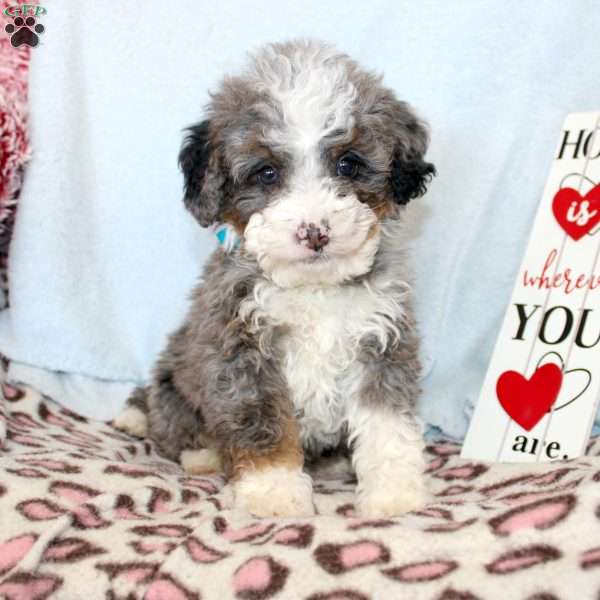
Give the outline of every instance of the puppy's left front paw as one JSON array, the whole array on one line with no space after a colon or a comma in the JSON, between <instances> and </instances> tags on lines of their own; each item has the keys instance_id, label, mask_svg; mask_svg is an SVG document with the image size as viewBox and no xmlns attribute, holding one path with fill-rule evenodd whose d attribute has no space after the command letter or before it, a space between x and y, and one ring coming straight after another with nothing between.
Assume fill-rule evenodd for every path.
<instances>
[{"instance_id":1,"label":"puppy's left front paw","mask_svg":"<svg viewBox=\"0 0 600 600\"><path fill-rule=\"evenodd\" d=\"M428 498L424 482L420 480L414 480L380 485L363 486L357 497L357 511L360 516L370 518L384 518L398 516L413 511L422 509L426 505Z\"/></svg>"},{"instance_id":2,"label":"puppy's left front paw","mask_svg":"<svg viewBox=\"0 0 600 600\"><path fill-rule=\"evenodd\" d=\"M285 468L274 468L245 473L240 480L234 483L235 506L259 517L297 517L310 516L314 514L314 508L312 498L312 484L311 477L299 470L292 470Z\"/></svg>"}]
</instances>

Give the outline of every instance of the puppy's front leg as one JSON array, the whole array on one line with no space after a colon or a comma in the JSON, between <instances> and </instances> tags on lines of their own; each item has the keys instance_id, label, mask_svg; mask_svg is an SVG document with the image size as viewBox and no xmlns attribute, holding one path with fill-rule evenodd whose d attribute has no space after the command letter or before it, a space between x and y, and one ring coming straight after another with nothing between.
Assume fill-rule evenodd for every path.
<instances>
[{"instance_id":1,"label":"puppy's front leg","mask_svg":"<svg viewBox=\"0 0 600 600\"><path fill-rule=\"evenodd\" d=\"M423 507L426 501L426 494L423 475L424 469L423 444L420 428L411 414L392 409L357 407L349 422L351 440L353 440L353 463L357 477L357 509L362 516L375 518L396 516Z\"/></svg>"},{"instance_id":2,"label":"puppy's front leg","mask_svg":"<svg viewBox=\"0 0 600 600\"><path fill-rule=\"evenodd\" d=\"M417 398L419 394L418 378L420 369L417 353L418 347L414 328L408 321L398 327L400 334L395 341L382 350L377 339L364 339L361 344L361 375L352 406L348 414L349 437L353 452L352 458L358 481L357 492L357 508L362 515L370 517L389 517L422 508L427 500L424 478L425 462L423 453L424 447L421 428L415 416Z\"/></svg>"},{"instance_id":3,"label":"puppy's front leg","mask_svg":"<svg viewBox=\"0 0 600 600\"><path fill-rule=\"evenodd\" d=\"M312 482L310 476L303 472L303 455L296 424L291 417L283 417L285 421L283 428L284 433L280 441L270 449L261 451L249 449L232 448L231 455L232 483L236 506L260 517L276 516L280 517L307 516L314 514L312 498Z\"/></svg>"}]
</instances>

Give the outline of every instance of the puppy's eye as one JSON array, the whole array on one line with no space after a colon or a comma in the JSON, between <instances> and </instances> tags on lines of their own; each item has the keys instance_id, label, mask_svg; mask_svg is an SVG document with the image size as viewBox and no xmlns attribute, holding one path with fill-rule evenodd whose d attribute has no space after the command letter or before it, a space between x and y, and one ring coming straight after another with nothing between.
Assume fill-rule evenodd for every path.
<instances>
[{"instance_id":1,"label":"puppy's eye","mask_svg":"<svg viewBox=\"0 0 600 600\"><path fill-rule=\"evenodd\" d=\"M347 154L339 158L336 165L336 172L338 176L348 178L354 178L358 174L360 163L354 156Z\"/></svg>"},{"instance_id":2,"label":"puppy's eye","mask_svg":"<svg viewBox=\"0 0 600 600\"><path fill-rule=\"evenodd\" d=\"M279 178L279 174L278 170L271 166L267 165L258 171L257 176L259 181L264 185L272 185L276 183Z\"/></svg>"}]
</instances>

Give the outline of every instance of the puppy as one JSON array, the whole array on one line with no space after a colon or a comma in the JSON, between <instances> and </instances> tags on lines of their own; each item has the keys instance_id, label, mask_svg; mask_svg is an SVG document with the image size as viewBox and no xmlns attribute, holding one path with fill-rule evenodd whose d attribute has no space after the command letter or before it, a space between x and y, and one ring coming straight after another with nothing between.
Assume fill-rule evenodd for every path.
<instances>
[{"instance_id":1,"label":"puppy","mask_svg":"<svg viewBox=\"0 0 600 600\"><path fill-rule=\"evenodd\" d=\"M425 503L423 441L414 410L419 392L418 340L410 296L405 207L410 200L422 195L435 170L424 158L429 139L425 125L377 77L328 45L302 41L267 46L255 54L245 74L225 78L208 105L206 120L189 128L179 159L185 181L185 205L203 227L225 223L231 244L214 252L206 265L202 282L193 292L190 312L157 361L150 385L136 390L115 425L137 435L148 435L163 453L194 474L222 468L231 481L236 505L258 516L296 516L313 514L312 481L302 466L336 450L350 455L357 479L357 510L367 517L387 517L420 508Z\"/></svg>"}]
</instances>

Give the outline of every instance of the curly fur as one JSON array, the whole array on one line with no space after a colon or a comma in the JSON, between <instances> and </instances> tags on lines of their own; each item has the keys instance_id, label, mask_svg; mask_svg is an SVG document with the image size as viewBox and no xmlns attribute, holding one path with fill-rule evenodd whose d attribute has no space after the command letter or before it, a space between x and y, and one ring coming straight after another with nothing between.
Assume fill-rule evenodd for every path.
<instances>
[{"instance_id":1,"label":"curly fur","mask_svg":"<svg viewBox=\"0 0 600 600\"><path fill-rule=\"evenodd\" d=\"M261 515L311 511L309 480L282 447L299 444L310 463L334 449L351 450L359 481L359 503L365 514L394 514L417 507L423 501L421 437L414 415L419 389L418 337L411 307L404 204L423 193L435 170L423 157L429 141L426 128L406 103L402 102L373 75L330 46L312 41L270 45L256 53L246 73L225 79L207 107L207 119L189 129L179 159L184 175L185 205L203 227L221 221L236 229L242 243L229 253L218 248L206 265L202 281L192 294L190 312L157 361L151 383L135 392L129 405L141 411L140 398L145 398L149 434L165 455L176 460L187 451L206 447L217 452L227 473L234 478L238 506L260 506ZM318 250L302 244L296 232L307 224L327 230L328 244ZM359 164L353 177L338 176L336 161L350 150ZM265 185L256 174L266 165L276 168L280 176L273 185ZM295 499L281 489L274 495L272 487L284 479ZM234 462L243 454L245 471Z\"/></svg>"}]
</instances>

